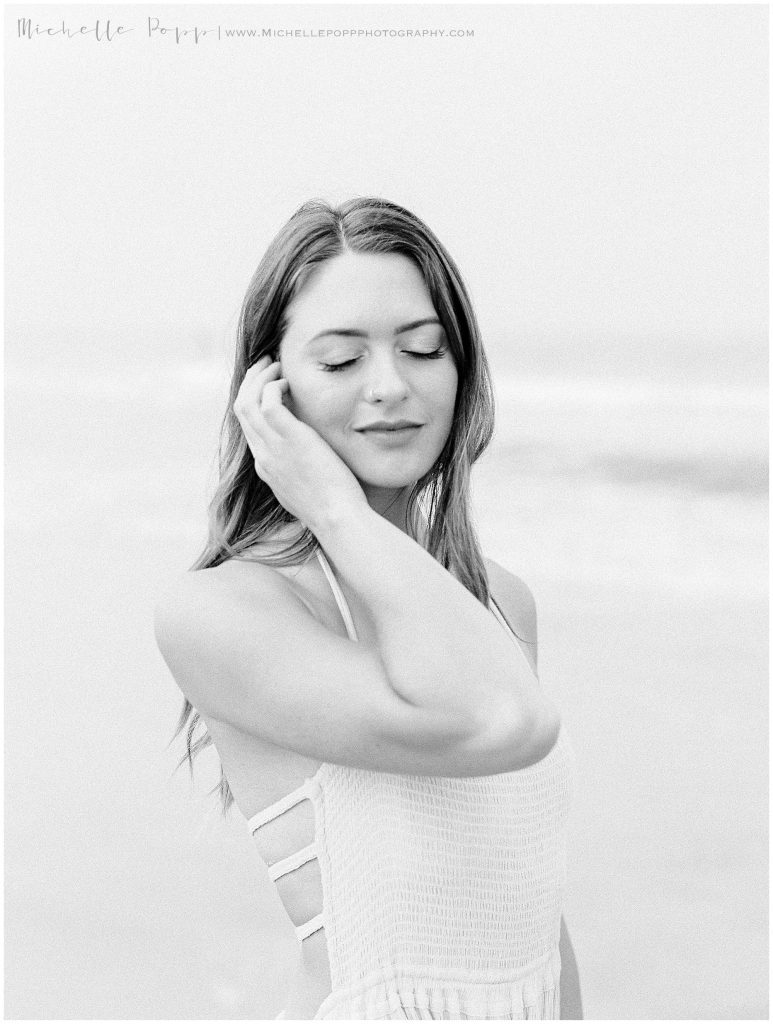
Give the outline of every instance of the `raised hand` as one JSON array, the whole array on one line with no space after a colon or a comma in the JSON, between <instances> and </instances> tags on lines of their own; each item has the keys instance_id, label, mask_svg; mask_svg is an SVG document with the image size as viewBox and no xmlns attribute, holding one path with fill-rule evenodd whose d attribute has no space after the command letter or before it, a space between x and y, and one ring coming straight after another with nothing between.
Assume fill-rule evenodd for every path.
<instances>
[{"instance_id":1,"label":"raised hand","mask_svg":"<svg viewBox=\"0 0 773 1024\"><path fill-rule=\"evenodd\" d=\"M297 419L283 403L283 395L289 391L288 381L280 377L281 366L265 355L247 371L233 406L252 454L256 472L271 488L279 503L313 532L316 525L336 510L367 503L363 490L352 472L330 446L313 428Z\"/></svg>"}]
</instances>

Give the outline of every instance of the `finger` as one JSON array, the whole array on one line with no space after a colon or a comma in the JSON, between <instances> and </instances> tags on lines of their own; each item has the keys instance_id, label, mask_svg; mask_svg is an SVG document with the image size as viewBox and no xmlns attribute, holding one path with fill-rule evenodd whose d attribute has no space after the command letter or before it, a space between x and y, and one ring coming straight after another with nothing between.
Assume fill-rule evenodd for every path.
<instances>
[{"instance_id":1,"label":"finger","mask_svg":"<svg viewBox=\"0 0 773 1024\"><path fill-rule=\"evenodd\" d=\"M247 369L241 382L238 393L244 397L251 394L262 374L270 367L272 362L269 356L263 356L250 366Z\"/></svg>"},{"instance_id":2,"label":"finger","mask_svg":"<svg viewBox=\"0 0 773 1024\"><path fill-rule=\"evenodd\" d=\"M277 458L276 449L276 442L272 443L268 442L251 428L247 422L242 429L251 454L254 468L258 476L270 486L276 469Z\"/></svg>"},{"instance_id":3,"label":"finger","mask_svg":"<svg viewBox=\"0 0 773 1024\"><path fill-rule=\"evenodd\" d=\"M247 371L240 387L233 405L234 411L239 419L247 417L255 422L255 415L259 414L262 394L266 381L276 377L279 371L279 366L275 363L262 366L259 362Z\"/></svg>"},{"instance_id":4,"label":"finger","mask_svg":"<svg viewBox=\"0 0 773 1024\"><path fill-rule=\"evenodd\" d=\"M256 454L258 445L265 449L275 447L280 438L276 431L266 422L256 401L245 399L243 395L233 404L233 411L239 423L242 432L251 450Z\"/></svg>"},{"instance_id":5,"label":"finger","mask_svg":"<svg viewBox=\"0 0 773 1024\"><path fill-rule=\"evenodd\" d=\"M237 414L241 430L251 450L255 453L258 446L264 448L269 444L271 439L268 428L264 426L263 430L257 429L249 417Z\"/></svg>"},{"instance_id":6,"label":"finger","mask_svg":"<svg viewBox=\"0 0 773 1024\"><path fill-rule=\"evenodd\" d=\"M274 361L270 354L265 354L248 367L245 376L250 374L254 375L256 373L266 369Z\"/></svg>"},{"instance_id":7,"label":"finger","mask_svg":"<svg viewBox=\"0 0 773 1024\"><path fill-rule=\"evenodd\" d=\"M269 448L260 437L254 436L248 443L253 459L254 468L261 478L267 479L271 462L271 453Z\"/></svg>"},{"instance_id":8,"label":"finger","mask_svg":"<svg viewBox=\"0 0 773 1024\"><path fill-rule=\"evenodd\" d=\"M276 365L269 356L264 356L247 369L239 389L239 393L247 400L251 400L260 389L262 385L262 381L267 378L276 373L275 367Z\"/></svg>"},{"instance_id":9,"label":"finger","mask_svg":"<svg viewBox=\"0 0 773 1024\"><path fill-rule=\"evenodd\" d=\"M274 436L278 436L293 443L304 443L308 440L307 436L309 429L296 415L294 410L284 404L283 397L290 394L289 383L281 377L278 381L269 381L264 388L261 409L263 420L267 428L274 432Z\"/></svg>"},{"instance_id":10,"label":"finger","mask_svg":"<svg viewBox=\"0 0 773 1024\"><path fill-rule=\"evenodd\" d=\"M267 381L263 387L260 406L260 411L266 423L277 432L286 433L295 418L283 404L283 396L289 392L289 385L286 379L281 378Z\"/></svg>"},{"instance_id":11,"label":"finger","mask_svg":"<svg viewBox=\"0 0 773 1024\"><path fill-rule=\"evenodd\" d=\"M241 385L247 392L251 392L256 389L260 389L265 380L274 378L280 371L280 366L278 362L271 361L269 357L265 357L249 368L246 373Z\"/></svg>"}]
</instances>

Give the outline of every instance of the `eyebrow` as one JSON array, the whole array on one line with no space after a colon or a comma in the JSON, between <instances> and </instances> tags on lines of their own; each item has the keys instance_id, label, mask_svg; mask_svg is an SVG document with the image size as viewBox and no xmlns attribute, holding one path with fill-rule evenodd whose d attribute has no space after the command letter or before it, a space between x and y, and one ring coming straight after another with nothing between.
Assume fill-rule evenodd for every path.
<instances>
[{"instance_id":1,"label":"eyebrow","mask_svg":"<svg viewBox=\"0 0 773 1024\"><path fill-rule=\"evenodd\" d=\"M334 336L357 337L368 338L367 332L349 328L337 328L335 329L328 329L318 333L311 338L308 343L318 340L327 336ZM413 321L403 325L395 329L394 334L396 336L427 324L436 324L442 327L441 321L435 317L430 317Z\"/></svg>"}]
</instances>

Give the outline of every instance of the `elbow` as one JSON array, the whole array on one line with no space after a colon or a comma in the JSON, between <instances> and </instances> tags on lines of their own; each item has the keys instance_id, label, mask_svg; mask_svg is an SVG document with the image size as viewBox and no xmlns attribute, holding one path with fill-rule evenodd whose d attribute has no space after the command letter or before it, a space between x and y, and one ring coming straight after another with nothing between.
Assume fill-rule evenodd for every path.
<instances>
[{"instance_id":1,"label":"elbow","mask_svg":"<svg viewBox=\"0 0 773 1024\"><path fill-rule=\"evenodd\" d=\"M543 760L552 750L557 742L561 727L561 719L559 711L552 702L544 697L539 707L528 713L522 713L516 716L515 726L510 738L506 755L508 762L508 771L517 770L529 767Z\"/></svg>"},{"instance_id":2,"label":"elbow","mask_svg":"<svg viewBox=\"0 0 773 1024\"><path fill-rule=\"evenodd\" d=\"M500 705L496 711L490 710L484 721L480 721L472 737L468 736L463 745L463 755L458 755L454 774L494 774L516 771L530 767L547 757L557 742L561 727L560 715L555 705L541 694L539 703L531 708L513 707L511 702L504 708ZM462 763L466 770L459 770Z\"/></svg>"},{"instance_id":3,"label":"elbow","mask_svg":"<svg viewBox=\"0 0 773 1024\"><path fill-rule=\"evenodd\" d=\"M534 759L531 763L536 763L548 755L554 748L558 740L561 729L561 718L560 713L556 706L551 703L534 741Z\"/></svg>"}]
</instances>

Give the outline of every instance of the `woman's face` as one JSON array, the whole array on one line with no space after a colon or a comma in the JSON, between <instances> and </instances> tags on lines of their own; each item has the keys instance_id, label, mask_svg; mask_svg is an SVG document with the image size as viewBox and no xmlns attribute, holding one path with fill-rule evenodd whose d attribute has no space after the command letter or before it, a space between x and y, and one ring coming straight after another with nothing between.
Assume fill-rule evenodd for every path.
<instances>
[{"instance_id":1,"label":"woman's face","mask_svg":"<svg viewBox=\"0 0 773 1024\"><path fill-rule=\"evenodd\" d=\"M411 485L433 466L451 431L458 379L455 363L420 270L409 258L398 254L371 254L346 252L319 265L286 309L288 325L280 347L282 374L289 383L288 409L316 430L353 471L367 493ZM404 423L412 426L391 430L374 428Z\"/></svg>"}]
</instances>

